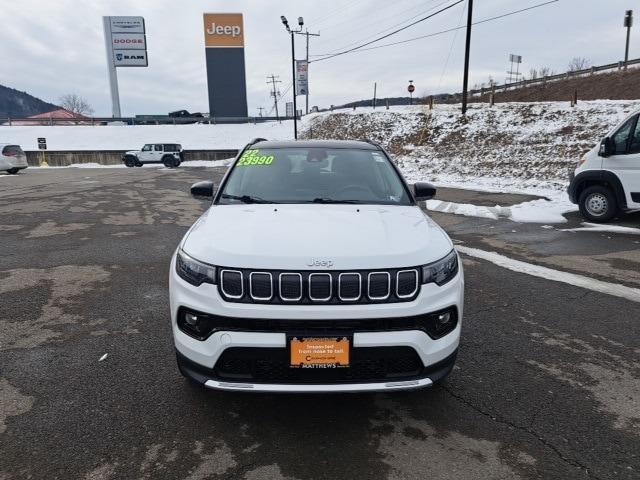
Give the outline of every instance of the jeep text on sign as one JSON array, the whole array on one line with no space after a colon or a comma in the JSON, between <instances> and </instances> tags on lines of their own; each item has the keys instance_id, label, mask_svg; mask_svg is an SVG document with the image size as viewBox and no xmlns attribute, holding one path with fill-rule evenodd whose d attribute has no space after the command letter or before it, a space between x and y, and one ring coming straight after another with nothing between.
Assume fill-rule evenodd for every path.
<instances>
[{"instance_id":1,"label":"jeep text on sign","mask_svg":"<svg viewBox=\"0 0 640 480\"><path fill-rule=\"evenodd\" d=\"M144 34L136 34L116 33L112 33L112 44L114 50L146 50L146 40Z\"/></svg>"},{"instance_id":2,"label":"jeep text on sign","mask_svg":"<svg viewBox=\"0 0 640 480\"><path fill-rule=\"evenodd\" d=\"M222 47L244 47L244 31L242 14L238 13L230 13L226 14L218 13L204 13L204 20L205 47L209 48Z\"/></svg>"}]
</instances>

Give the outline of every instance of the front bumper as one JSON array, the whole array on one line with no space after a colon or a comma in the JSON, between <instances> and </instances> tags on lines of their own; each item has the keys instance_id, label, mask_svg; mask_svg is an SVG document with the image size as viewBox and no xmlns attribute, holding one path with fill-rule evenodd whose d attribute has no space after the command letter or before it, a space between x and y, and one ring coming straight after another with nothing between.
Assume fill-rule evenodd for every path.
<instances>
[{"instance_id":1,"label":"front bumper","mask_svg":"<svg viewBox=\"0 0 640 480\"><path fill-rule=\"evenodd\" d=\"M410 302L361 305L273 305L234 303L223 301L216 286L207 284L195 288L176 275L174 256L170 272L170 299L173 335L180 369L184 375L209 388L222 390L274 392L343 392L400 390L427 387L447 375L453 367L459 343L463 313L464 277L461 264L458 275L443 287L432 284L423 285L417 297ZM439 339L433 339L422 330L356 331L351 334L353 358L361 357L366 364L368 352L400 350L413 356L415 368L407 376L394 378L370 376L351 382L348 376L337 381L331 378L317 382L289 380L283 365L288 346L287 337L293 332L281 331L217 331L205 340L198 340L184 333L177 325L178 310L182 308L234 318L303 320L311 326L314 321L374 319L385 318L389 319L416 316L454 307L457 311L457 324L454 330ZM219 363L225 354L233 351L264 352L279 359L276 367L283 374L259 379L221 377ZM274 377L279 381L269 381Z\"/></svg>"}]
</instances>

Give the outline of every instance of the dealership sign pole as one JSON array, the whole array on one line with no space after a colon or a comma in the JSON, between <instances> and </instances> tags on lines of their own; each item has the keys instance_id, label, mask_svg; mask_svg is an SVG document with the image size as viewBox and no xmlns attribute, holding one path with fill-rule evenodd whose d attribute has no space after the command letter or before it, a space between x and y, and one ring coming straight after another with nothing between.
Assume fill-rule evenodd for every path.
<instances>
[{"instance_id":1,"label":"dealership sign pole","mask_svg":"<svg viewBox=\"0 0 640 480\"><path fill-rule=\"evenodd\" d=\"M103 20L108 70L112 104L112 116L116 118L121 117L118 83L116 67L148 67L148 58L146 46L145 24L143 17L130 16L126 17L118 16L104 16Z\"/></svg>"}]
</instances>

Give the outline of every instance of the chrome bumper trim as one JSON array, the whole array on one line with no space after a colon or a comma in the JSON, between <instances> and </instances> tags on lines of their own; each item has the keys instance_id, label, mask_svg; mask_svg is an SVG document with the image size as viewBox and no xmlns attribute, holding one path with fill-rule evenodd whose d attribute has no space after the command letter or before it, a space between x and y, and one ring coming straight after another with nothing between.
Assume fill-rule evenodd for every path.
<instances>
[{"instance_id":1,"label":"chrome bumper trim","mask_svg":"<svg viewBox=\"0 0 640 480\"><path fill-rule=\"evenodd\" d=\"M388 382L362 383L346 384L276 384L242 383L222 382L214 380L208 380L205 384L206 387L217 390L236 391L269 392L306 393L329 393L352 392L367 392L420 389L431 386L433 382L428 378L415 380Z\"/></svg>"}]
</instances>

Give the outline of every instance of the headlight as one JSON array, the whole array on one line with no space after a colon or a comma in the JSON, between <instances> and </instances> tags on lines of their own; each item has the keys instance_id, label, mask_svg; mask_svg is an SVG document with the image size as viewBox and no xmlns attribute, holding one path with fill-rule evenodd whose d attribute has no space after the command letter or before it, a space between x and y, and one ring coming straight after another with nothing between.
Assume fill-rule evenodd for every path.
<instances>
[{"instance_id":1,"label":"headlight","mask_svg":"<svg viewBox=\"0 0 640 480\"><path fill-rule=\"evenodd\" d=\"M182 279L195 286L199 286L204 283L216 284L216 267L211 265L200 262L190 257L183 250L178 250L176 258L176 272Z\"/></svg>"},{"instance_id":2,"label":"headlight","mask_svg":"<svg viewBox=\"0 0 640 480\"><path fill-rule=\"evenodd\" d=\"M422 283L424 284L433 282L440 286L445 284L451 280L458 273L458 257L456 251L452 250L450 253L440 260L422 267Z\"/></svg>"}]
</instances>

